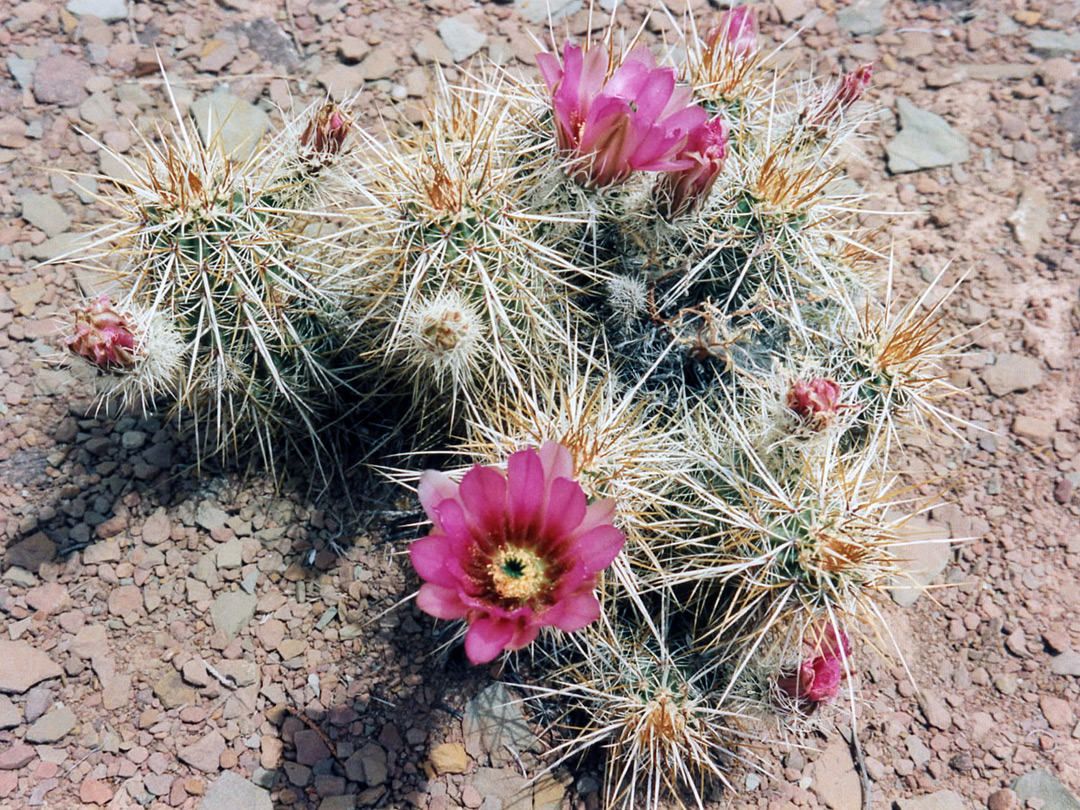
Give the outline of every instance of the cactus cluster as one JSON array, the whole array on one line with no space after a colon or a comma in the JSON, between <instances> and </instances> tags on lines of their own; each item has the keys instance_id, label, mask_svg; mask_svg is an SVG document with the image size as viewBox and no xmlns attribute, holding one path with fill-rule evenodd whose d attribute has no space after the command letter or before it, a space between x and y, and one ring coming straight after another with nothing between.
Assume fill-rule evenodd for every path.
<instances>
[{"instance_id":1,"label":"cactus cluster","mask_svg":"<svg viewBox=\"0 0 1080 810\"><path fill-rule=\"evenodd\" d=\"M562 707L562 760L595 746L608 756L607 806L657 805L670 794L701 804L736 762L755 762L749 741L805 728L856 674L861 643L873 643L880 595L901 573L901 525L887 463L908 428L942 420L938 399L947 390L936 363L950 351L935 302L893 303L891 262L857 223L857 198L844 188L838 148L861 126L869 65L826 83L783 83L758 43L754 13L743 6L725 13L701 34L688 18L678 66L666 66L642 43L617 44L615 29L598 42L539 55L541 82L494 70L454 87L440 77L421 127L385 141L353 128L344 110L314 107L248 160L234 161L181 125L146 153L119 201L126 219L99 240L122 292L115 310L102 298L81 314L68 345L145 402L166 400L198 426L201 450L232 452L286 441L318 447L329 425L360 422L357 403L373 391L391 399L413 450L453 449L474 468L421 477L420 497L435 528L412 548L423 609L442 619L465 619L466 653L476 662L531 644L535 691Z\"/></svg>"}]
</instances>

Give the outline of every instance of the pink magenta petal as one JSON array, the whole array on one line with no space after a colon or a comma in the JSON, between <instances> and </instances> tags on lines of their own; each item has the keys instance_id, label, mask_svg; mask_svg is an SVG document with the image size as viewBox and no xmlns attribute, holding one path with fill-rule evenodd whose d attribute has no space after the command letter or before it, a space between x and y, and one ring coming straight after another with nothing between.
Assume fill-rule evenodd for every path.
<instances>
[{"instance_id":1,"label":"pink magenta petal","mask_svg":"<svg viewBox=\"0 0 1080 810\"><path fill-rule=\"evenodd\" d=\"M504 650L514 637L515 631L515 624L508 620L489 617L482 617L473 622L466 633L465 642L466 655L475 666L492 661Z\"/></svg>"},{"instance_id":2,"label":"pink magenta petal","mask_svg":"<svg viewBox=\"0 0 1080 810\"><path fill-rule=\"evenodd\" d=\"M423 583L417 595L416 602L418 607L424 612L439 619L450 620L464 618L468 612L468 608L461 599L457 591L451 588L447 588L431 583Z\"/></svg>"},{"instance_id":3,"label":"pink magenta petal","mask_svg":"<svg viewBox=\"0 0 1080 810\"><path fill-rule=\"evenodd\" d=\"M582 563L585 569L591 573L599 572L611 564L623 547L626 540L625 535L613 526L609 525L600 525L585 533L573 543L573 556Z\"/></svg>"},{"instance_id":4,"label":"pink magenta petal","mask_svg":"<svg viewBox=\"0 0 1080 810\"><path fill-rule=\"evenodd\" d=\"M522 626L517 628L511 641L507 644L506 649L511 650L519 650L529 645L538 637L540 629L540 625L531 625L527 626Z\"/></svg>"},{"instance_id":5,"label":"pink magenta petal","mask_svg":"<svg viewBox=\"0 0 1080 810\"><path fill-rule=\"evenodd\" d=\"M447 499L438 504L435 508L432 522L442 527L442 533L449 538L455 553L466 551L471 543L471 537L462 505L457 499Z\"/></svg>"},{"instance_id":6,"label":"pink magenta petal","mask_svg":"<svg viewBox=\"0 0 1080 810\"><path fill-rule=\"evenodd\" d=\"M418 486L418 494L420 502L429 520L436 521L435 509L441 501L455 497L458 490L458 485L444 473L433 470L427 470L421 476ZM442 529L436 522L436 530Z\"/></svg>"},{"instance_id":7,"label":"pink magenta petal","mask_svg":"<svg viewBox=\"0 0 1080 810\"><path fill-rule=\"evenodd\" d=\"M597 597L590 591L586 591L569 595L560 600L545 613L542 618L545 624L550 624L565 632L575 632L597 620L600 615L600 607Z\"/></svg>"},{"instance_id":8,"label":"pink magenta petal","mask_svg":"<svg viewBox=\"0 0 1080 810\"><path fill-rule=\"evenodd\" d=\"M587 507L585 516L575 530L575 536L580 536L599 525L612 523L616 508L616 500L609 498L605 498L590 503Z\"/></svg>"},{"instance_id":9,"label":"pink magenta petal","mask_svg":"<svg viewBox=\"0 0 1080 810\"><path fill-rule=\"evenodd\" d=\"M457 588L458 580L447 566L448 562L455 560L450 539L442 535L430 535L414 541L409 548L410 559L414 568L422 579L433 584L449 588Z\"/></svg>"},{"instance_id":10,"label":"pink magenta petal","mask_svg":"<svg viewBox=\"0 0 1080 810\"><path fill-rule=\"evenodd\" d=\"M563 74L562 68L557 57L551 54L542 52L535 55L537 64L548 88L549 92L553 92L561 79Z\"/></svg>"},{"instance_id":11,"label":"pink magenta petal","mask_svg":"<svg viewBox=\"0 0 1080 810\"><path fill-rule=\"evenodd\" d=\"M511 525L517 532L539 523L539 513L544 503L545 491L544 469L538 453L533 448L513 453L509 458L507 464L507 513Z\"/></svg>"},{"instance_id":12,"label":"pink magenta petal","mask_svg":"<svg viewBox=\"0 0 1080 810\"><path fill-rule=\"evenodd\" d=\"M460 498L465 510L465 518L471 528L481 537L500 531L504 527L506 515L506 479L501 472L491 467L484 467L476 465L463 477L460 488Z\"/></svg>"},{"instance_id":13,"label":"pink magenta petal","mask_svg":"<svg viewBox=\"0 0 1080 810\"><path fill-rule=\"evenodd\" d=\"M558 478L571 478L573 474L573 459L569 450L558 442L548 441L543 444L537 452L542 463L545 475L545 481L549 483Z\"/></svg>"},{"instance_id":14,"label":"pink magenta petal","mask_svg":"<svg viewBox=\"0 0 1080 810\"><path fill-rule=\"evenodd\" d=\"M549 501L546 511L544 527L542 531L545 536L557 542L569 537L575 528L580 524L586 513L587 499L581 487L573 480L566 478L559 478L552 481Z\"/></svg>"}]
</instances>

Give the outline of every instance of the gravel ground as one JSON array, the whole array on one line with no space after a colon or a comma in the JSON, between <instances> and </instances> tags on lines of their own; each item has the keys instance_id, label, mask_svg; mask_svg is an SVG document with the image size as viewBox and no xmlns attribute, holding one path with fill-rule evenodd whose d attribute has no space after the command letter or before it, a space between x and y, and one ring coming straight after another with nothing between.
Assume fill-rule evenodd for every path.
<instances>
[{"instance_id":1,"label":"gravel ground","mask_svg":"<svg viewBox=\"0 0 1080 810\"><path fill-rule=\"evenodd\" d=\"M79 295L80 269L39 263L66 250L78 232L103 222L104 210L63 172L114 172L99 144L126 154L142 129L169 116L155 55L161 56L183 106L223 88L279 119L273 106L362 90L358 110L363 120L415 121L431 60L444 64L452 78L474 53L530 71L544 2L229 0L178 3L90 0L15 3L0 1L0 45L7 57L0 93L0 538L4 551L0 588L0 808L401 808L515 810L600 807L595 762L523 786L542 766L543 735L492 705L492 672L432 653L432 623L409 607L393 608L416 585L399 552L408 536L393 524L413 507L383 485L353 489L369 520L296 487L193 466L189 447L165 422L98 411L88 375L40 362L55 351L50 339ZM882 120L852 157L849 174L881 211L912 211L891 227L898 290L910 295L944 269L947 284L968 274L949 306L950 325L966 352L949 371L970 394L949 404L960 420L958 442L916 437L896 467L943 495L925 516L925 531L963 543L921 546L918 561L933 589L898 591L885 613L902 659L859 650L858 729L874 806L916 810L1077 810L1080 787L1080 334L1080 86L1080 6L1073 0L857 0L780 0L757 4L765 40L780 42L802 31L791 51L795 69L830 74L869 60L876 63L871 95ZM718 806L856 810L865 805L842 711L801 749L767 752L771 774L734 773L740 793L717 796ZM649 4L631 0L617 12L622 23L640 25ZM575 35L589 31L587 10L564 18ZM646 37L662 36L671 23L653 13ZM553 9L574 11L580 3L551 0Z\"/></svg>"}]
</instances>

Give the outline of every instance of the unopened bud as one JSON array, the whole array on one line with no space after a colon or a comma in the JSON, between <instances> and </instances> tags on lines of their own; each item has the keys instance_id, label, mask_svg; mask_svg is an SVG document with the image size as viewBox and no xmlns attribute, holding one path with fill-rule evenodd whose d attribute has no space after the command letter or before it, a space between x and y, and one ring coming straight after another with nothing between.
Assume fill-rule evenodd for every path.
<instances>
[{"instance_id":1,"label":"unopened bud","mask_svg":"<svg viewBox=\"0 0 1080 810\"><path fill-rule=\"evenodd\" d=\"M328 103L319 109L300 136L300 147L306 153L313 156L327 156L340 154L345 140L351 128L351 122L334 103Z\"/></svg>"},{"instance_id":2,"label":"unopened bud","mask_svg":"<svg viewBox=\"0 0 1080 810\"><path fill-rule=\"evenodd\" d=\"M722 14L718 23L708 31L705 40L707 48L713 49L719 41L738 57L745 58L756 52L757 46L758 23L752 9L746 5L727 10Z\"/></svg>"},{"instance_id":3,"label":"unopened bud","mask_svg":"<svg viewBox=\"0 0 1080 810\"><path fill-rule=\"evenodd\" d=\"M800 380L795 382L789 391L787 401L788 408L800 416L820 423L825 422L838 411L841 389L837 382L824 378L815 378L807 382Z\"/></svg>"},{"instance_id":4,"label":"unopened bud","mask_svg":"<svg viewBox=\"0 0 1080 810\"><path fill-rule=\"evenodd\" d=\"M113 309L108 295L103 294L82 308L76 310L73 333L61 340L72 352L103 368L131 368L138 362L135 356L137 341L126 318Z\"/></svg>"}]
</instances>

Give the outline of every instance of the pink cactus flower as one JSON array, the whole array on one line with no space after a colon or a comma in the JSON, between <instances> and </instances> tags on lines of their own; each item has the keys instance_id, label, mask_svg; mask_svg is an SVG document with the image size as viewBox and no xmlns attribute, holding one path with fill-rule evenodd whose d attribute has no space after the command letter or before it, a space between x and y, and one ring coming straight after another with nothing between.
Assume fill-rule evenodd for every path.
<instances>
[{"instance_id":1,"label":"pink cactus flower","mask_svg":"<svg viewBox=\"0 0 1080 810\"><path fill-rule=\"evenodd\" d=\"M60 340L74 353L103 368L131 368L138 360L135 356L137 341L125 317L113 309L108 295L103 294L82 308L75 310L74 333Z\"/></svg>"},{"instance_id":2,"label":"pink cactus flower","mask_svg":"<svg viewBox=\"0 0 1080 810\"><path fill-rule=\"evenodd\" d=\"M689 168L692 161L677 157L691 132L708 118L705 109L691 104L692 90L688 87L676 87L675 69L657 67L651 54L643 47L635 48L613 72L606 47L597 45L585 51L568 43L564 46L562 64L555 55L544 53L537 54L537 61L552 98L559 149L572 160L570 175L582 185L603 187L625 181L633 171L672 171Z\"/></svg>"},{"instance_id":3,"label":"pink cactus flower","mask_svg":"<svg viewBox=\"0 0 1080 810\"><path fill-rule=\"evenodd\" d=\"M707 32L705 40L706 45L710 50L715 48L718 41L722 43L723 48L730 51L737 57L744 59L754 54L757 50L758 22L752 9L748 6L740 6L726 11L722 14L718 23Z\"/></svg>"},{"instance_id":4,"label":"pink cactus flower","mask_svg":"<svg viewBox=\"0 0 1080 810\"><path fill-rule=\"evenodd\" d=\"M690 159L693 165L685 169L664 174L658 183L658 199L669 220L693 208L706 199L722 169L727 155L728 125L718 116L705 122L690 133L687 143L679 155L679 159Z\"/></svg>"},{"instance_id":5,"label":"pink cactus flower","mask_svg":"<svg viewBox=\"0 0 1080 810\"><path fill-rule=\"evenodd\" d=\"M300 136L300 145L304 151L312 156L329 156L339 154L351 127L351 122L334 103L328 103L319 109Z\"/></svg>"},{"instance_id":6,"label":"pink cactus flower","mask_svg":"<svg viewBox=\"0 0 1080 810\"><path fill-rule=\"evenodd\" d=\"M817 377L807 382L800 380L794 383L788 393L787 402L788 408L800 416L821 425L838 412L840 405L841 388L838 383L830 379Z\"/></svg>"},{"instance_id":7,"label":"pink cactus flower","mask_svg":"<svg viewBox=\"0 0 1080 810\"><path fill-rule=\"evenodd\" d=\"M539 450L527 449L510 455L505 472L495 467L475 465L458 484L440 472L428 470L421 477L418 490L421 503L433 526L431 533L410 545L411 562L423 581L416 603L425 612L442 619L465 619L469 625L465 638L465 652L474 665L491 661L503 651L520 649L533 642L544 625L572 633L598 619L601 607L593 591L597 574L610 564L624 545L625 536L611 524L616 504L608 498L590 503L581 487L572 479L573 467L570 451L556 442L546 442Z\"/></svg>"},{"instance_id":8,"label":"pink cactus flower","mask_svg":"<svg viewBox=\"0 0 1080 810\"><path fill-rule=\"evenodd\" d=\"M796 671L783 674L776 681L778 688L786 695L812 708L817 704L831 701L839 694L841 681L846 677L845 661L851 656L851 646L847 635L831 621L810 632L811 639L803 642L805 657Z\"/></svg>"},{"instance_id":9,"label":"pink cactus flower","mask_svg":"<svg viewBox=\"0 0 1080 810\"><path fill-rule=\"evenodd\" d=\"M842 117L845 112L862 97L871 80L873 66L871 62L858 67L855 71L844 74L835 88L812 101L804 114L804 119L809 129L823 131L835 120Z\"/></svg>"}]
</instances>

